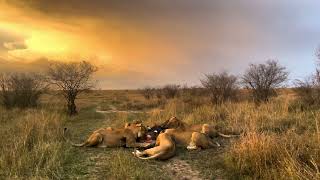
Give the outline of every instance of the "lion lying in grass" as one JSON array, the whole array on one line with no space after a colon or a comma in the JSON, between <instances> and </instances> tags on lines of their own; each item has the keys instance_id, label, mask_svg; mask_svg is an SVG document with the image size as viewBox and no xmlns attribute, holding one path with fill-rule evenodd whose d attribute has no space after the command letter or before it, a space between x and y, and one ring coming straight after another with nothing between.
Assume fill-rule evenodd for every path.
<instances>
[{"instance_id":1,"label":"lion lying in grass","mask_svg":"<svg viewBox=\"0 0 320 180\"><path fill-rule=\"evenodd\" d=\"M202 149L206 149L214 147L220 147L220 144L216 142L213 142L213 141L208 135L206 130L208 127L207 123L202 126L202 128L201 132L197 132L186 130L172 129L168 129L164 132L170 135L171 135L177 144L187 148L189 150Z\"/></svg>"},{"instance_id":2,"label":"lion lying in grass","mask_svg":"<svg viewBox=\"0 0 320 180\"><path fill-rule=\"evenodd\" d=\"M156 144L155 147L145 150L141 152L137 150L136 150L133 152L134 156L135 156L141 159L154 159L165 160L170 158L174 156L175 154L176 146L174 141L171 136L167 133L160 133L156 140Z\"/></svg>"},{"instance_id":3,"label":"lion lying in grass","mask_svg":"<svg viewBox=\"0 0 320 180\"><path fill-rule=\"evenodd\" d=\"M85 142L81 144L75 144L69 141L69 140L65 138L68 141L74 146L81 147L99 147L103 148L112 147L144 147L150 144L145 143L138 143L136 139L144 137L147 131L147 128L140 123L136 123L130 124L131 123L126 123L125 127L123 128L114 129L110 127L106 128L102 128L97 130L93 132Z\"/></svg>"},{"instance_id":4,"label":"lion lying in grass","mask_svg":"<svg viewBox=\"0 0 320 180\"><path fill-rule=\"evenodd\" d=\"M206 124L187 125L186 123L175 117L173 117L171 118L160 125L162 127L165 129L174 129L182 131L200 132L205 131L204 133L208 135L208 136L212 138L220 136L223 137L228 138L235 137L239 137L239 135L227 135L217 131L212 125ZM203 129L203 125L205 125L205 129Z\"/></svg>"}]
</instances>

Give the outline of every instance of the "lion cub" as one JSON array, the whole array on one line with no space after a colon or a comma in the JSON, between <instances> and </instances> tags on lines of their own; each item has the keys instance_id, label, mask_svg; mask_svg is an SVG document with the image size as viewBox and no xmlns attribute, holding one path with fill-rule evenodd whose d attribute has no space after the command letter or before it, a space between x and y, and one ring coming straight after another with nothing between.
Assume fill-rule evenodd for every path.
<instances>
[{"instance_id":1,"label":"lion cub","mask_svg":"<svg viewBox=\"0 0 320 180\"><path fill-rule=\"evenodd\" d=\"M155 147L145 150L141 152L138 150L134 150L136 151L132 152L135 156L141 159L154 159L165 160L170 158L174 156L175 154L176 146L171 135L170 135L166 133L160 133L156 140L156 143Z\"/></svg>"}]
</instances>

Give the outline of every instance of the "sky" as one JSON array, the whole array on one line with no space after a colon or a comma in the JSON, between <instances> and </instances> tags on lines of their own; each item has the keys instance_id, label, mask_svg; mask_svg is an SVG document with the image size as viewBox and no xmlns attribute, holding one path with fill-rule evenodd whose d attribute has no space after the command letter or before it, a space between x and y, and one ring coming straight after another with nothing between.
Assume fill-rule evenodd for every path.
<instances>
[{"instance_id":1,"label":"sky","mask_svg":"<svg viewBox=\"0 0 320 180\"><path fill-rule=\"evenodd\" d=\"M262 63L270 59L278 60L280 64L288 68L291 80L304 78L314 71L316 63L315 51L320 45L320 0L270 0L266 1L248 0L112 0L0 0L0 72L43 72L51 61L89 61L98 66L99 70L95 76L98 81L98 89L127 89L142 88L146 86L159 86L173 83L193 85L198 85L206 73L218 73L224 71L240 76L246 69L250 63Z\"/></svg>"}]
</instances>

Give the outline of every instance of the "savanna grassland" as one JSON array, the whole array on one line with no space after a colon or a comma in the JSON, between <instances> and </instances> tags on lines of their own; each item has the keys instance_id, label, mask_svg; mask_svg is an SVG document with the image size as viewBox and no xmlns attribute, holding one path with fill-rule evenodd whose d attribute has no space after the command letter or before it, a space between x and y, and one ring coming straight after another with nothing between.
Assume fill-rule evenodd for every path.
<instances>
[{"instance_id":1,"label":"savanna grassland","mask_svg":"<svg viewBox=\"0 0 320 180\"><path fill-rule=\"evenodd\" d=\"M301 108L295 97L295 93L291 90L282 90L279 96L259 105L245 99L219 105L212 105L206 96L199 94L180 93L178 97L171 99L153 97L147 100L143 97L139 91L129 90L131 91L93 91L81 95L77 101L79 114L69 118L64 111L65 105L62 97L47 95L42 98L41 107L26 110L14 109L10 110L0 109L0 145L0 179L128 179L189 179L193 178L212 179L320 179L319 167L320 163L320 142L319 125L320 111L316 108ZM76 148L65 142L62 136L63 128L68 128L67 136L74 142L83 142L93 130L103 127L122 127L125 122L140 120L149 125L162 122L174 115L189 124L206 123L214 124L221 132L242 134L239 138L226 139L220 138L215 139L223 146L216 148L190 152L180 148L174 158L166 161L146 161L135 158L131 153L133 149L127 148L102 149L94 148ZM177 169L178 165L183 166Z\"/></svg>"}]
</instances>

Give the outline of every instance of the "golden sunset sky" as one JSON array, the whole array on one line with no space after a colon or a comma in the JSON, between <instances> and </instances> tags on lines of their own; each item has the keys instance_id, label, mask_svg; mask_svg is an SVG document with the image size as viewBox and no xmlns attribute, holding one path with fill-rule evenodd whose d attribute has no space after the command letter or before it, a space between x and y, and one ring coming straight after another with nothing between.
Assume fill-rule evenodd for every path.
<instances>
[{"instance_id":1,"label":"golden sunset sky","mask_svg":"<svg viewBox=\"0 0 320 180\"><path fill-rule=\"evenodd\" d=\"M25 71L42 71L51 60L60 61L76 61L87 60L97 65L100 69L96 76L99 81L99 88L106 89L140 88L148 85L155 86L170 83L197 85L204 73L227 71L239 75L245 70L249 63L259 63L269 59L278 59L280 63L288 67L291 74L291 79L300 78L308 74L314 69L315 61L314 53L320 42L320 0L270 0L266 1L244 0L145 0L0 0L0 72Z\"/></svg>"}]
</instances>

